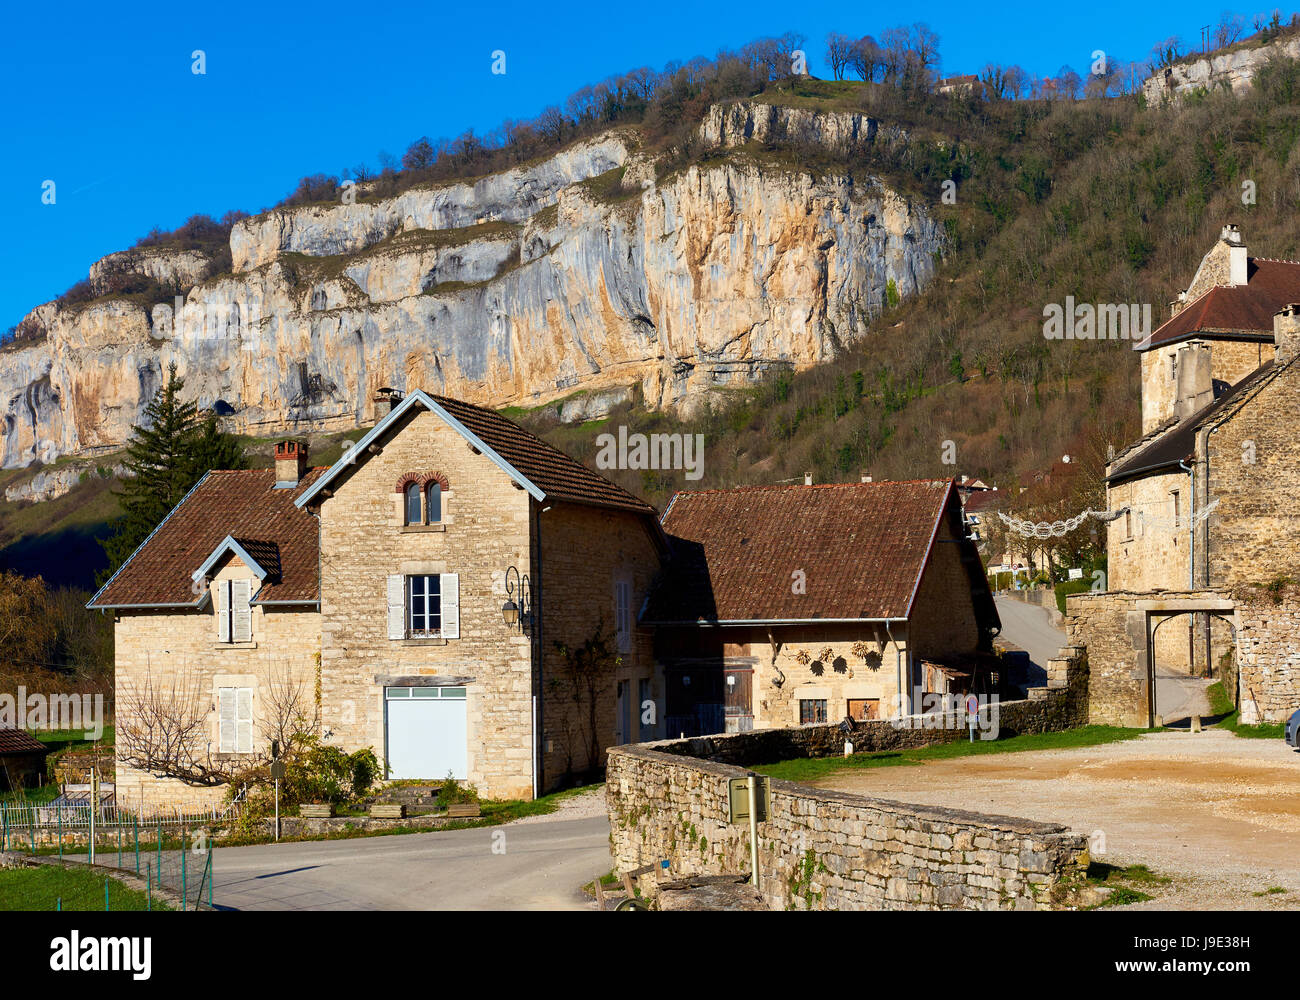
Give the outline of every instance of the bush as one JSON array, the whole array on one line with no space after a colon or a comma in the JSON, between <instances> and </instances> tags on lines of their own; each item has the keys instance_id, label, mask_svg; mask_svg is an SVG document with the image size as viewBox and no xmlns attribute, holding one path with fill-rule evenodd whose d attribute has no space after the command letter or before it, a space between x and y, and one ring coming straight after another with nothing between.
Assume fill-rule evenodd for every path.
<instances>
[{"instance_id":1,"label":"bush","mask_svg":"<svg viewBox=\"0 0 1300 1000\"><path fill-rule=\"evenodd\" d=\"M1064 615L1066 611L1066 597L1073 594L1084 593L1090 591L1091 585L1087 580L1074 580L1057 583L1054 588L1056 601L1059 610Z\"/></svg>"}]
</instances>

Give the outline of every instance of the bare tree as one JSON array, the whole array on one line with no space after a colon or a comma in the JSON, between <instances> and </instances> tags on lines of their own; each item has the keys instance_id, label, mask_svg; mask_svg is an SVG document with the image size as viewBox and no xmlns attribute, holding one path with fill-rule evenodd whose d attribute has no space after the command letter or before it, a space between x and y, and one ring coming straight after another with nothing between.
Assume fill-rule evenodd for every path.
<instances>
[{"instance_id":1,"label":"bare tree","mask_svg":"<svg viewBox=\"0 0 1300 1000\"><path fill-rule=\"evenodd\" d=\"M827 51L827 60L831 67L832 74L835 80L843 80L852 54L854 43L848 36L837 32L832 32L827 35L826 41Z\"/></svg>"},{"instance_id":2,"label":"bare tree","mask_svg":"<svg viewBox=\"0 0 1300 1000\"><path fill-rule=\"evenodd\" d=\"M119 696L116 718L116 741L119 759L128 766L162 777L173 777L193 786L217 786L229 780L231 772L224 762L215 760L212 754L208 719L210 712L209 699L202 695L199 672L183 667L176 669L169 664L163 678L155 677L151 663L139 683L125 685Z\"/></svg>"},{"instance_id":3,"label":"bare tree","mask_svg":"<svg viewBox=\"0 0 1300 1000\"><path fill-rule=\"evenodd\" d=\"M884 57L880 46L870 35L862 37L852 44L846 65L852 70L865 82L874 82L878 73L882 71L884 66Z\"/></svg>"},{"instance_id":4,"label":"bare tree","mask_svg":"<svg viewBox=\"0 0 1300 1000\"><path fill-rule=\"evenodd\" d=\"M1216 49L1222 49L1235 43L1240 39L1245 28L1245 17L1225 10L1213 31L1213 44Z\"/></svg>"}]
</instances>

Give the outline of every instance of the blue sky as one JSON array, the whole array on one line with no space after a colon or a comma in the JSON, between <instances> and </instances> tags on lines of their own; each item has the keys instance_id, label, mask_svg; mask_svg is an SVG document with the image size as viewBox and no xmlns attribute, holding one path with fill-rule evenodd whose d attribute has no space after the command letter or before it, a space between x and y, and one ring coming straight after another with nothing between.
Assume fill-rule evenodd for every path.
<instances>
[{"instance_id":1,"label":"blue sky","mask_svg":"<svg viewBox=\"0 0 1300 1000\"><path fill-rule=\"evenodd\" d=\"M336 173L362 160L374 167L381 149L398 156L419 135L455 137L469 126L484 134L505 118L526 119L587 83L645 64L655 68L793 29L807 36L811 72L826 76L822 41L829 30L875 35L895 24L923 20L939 33L944 73L974 72L989 62L1015 63L1044 76L1068 63L1084 74L1094 48L1123 60L1145 59L1155 42L1174 34L1195 45L1202 25L1217 22L1224 1L1183 3L1176 11L1119 3L1059 6L1012 0L996 7L943 0L921 7L757 0L726 6L664 0L648 7L623 3L358 3L256 4L21 5L9 9L0 54L5 154L0 160L0 196L5 232L0 247L0 331L81 278L97 257L128 246L152 227L174 228L195 212L256 211L282 198L306 173ZM490 74L491 52L506 51L507 74ZM191 73L191 52L206 52L206 75ZM41 204L42 183L56 182L56 204Z\"/></svg>"}]
</instances>

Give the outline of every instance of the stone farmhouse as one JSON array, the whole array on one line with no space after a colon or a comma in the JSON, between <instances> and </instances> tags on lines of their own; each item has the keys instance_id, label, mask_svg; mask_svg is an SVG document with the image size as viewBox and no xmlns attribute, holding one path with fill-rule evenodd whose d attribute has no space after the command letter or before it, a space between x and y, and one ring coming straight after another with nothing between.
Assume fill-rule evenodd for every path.
<instances>
[{"instance_id":1,"label":"stone farmhouse","mask_svg":"<svg viewBox=\"0 0 1300 1000\"><path fill-rule=\"evenodd\" d=\"M1149 725L1162 715L1156 699L1156 673L1222 679L1238 699L1243 721L1280 720L1300 705L1300 609L1283 601L1285 580L1295 572L1300 454L1293 423L1300 406L1300 263L1251 257L1236 226L1227 226L1173 306L1171 318L1134 347L1141 353L1143 437L1112 457L1107 467L1108 527L1109 593L1070 597L1067 623L1073 643L1089 647L1092 720L1127 725Z\"/></svg>"},{"instance_id":2,"label":"stone farmhouse","mask_svg":"<svg viewBox=\"0 0 1300 1000\"><path fill-rule=\"evenodd\" d=\"M974 543L965 533L956 483L951 480L759 487L677 493L662 519L672 550L663 579L651 594L640 621L655 628L655 655L665 674L667 737L894 716L925 710L924 695L990 691L997 687L988 653L1000 624Z\"/></svg>"},{"instance_id":3,"label":"stone farmhouse","mask_svg":"<svg viewBox=\"0 0 1300 1000\"><path fill-rule=\"evenodd\" d=\"M661 565L665 542L653 508L490 410L415 390L403 398L332 467L309 469L301 442L279 442L274 470L214 471L203 478L88 604L115 613L119 803L213 804L225 793L219 775L267 758L270 741L303 719L345 750L373 746L389 778L464 779L490 797L532 797L561 783L567 775L600 766L606 746L659 735L634 709L634 698L660 699L650 632L637 627L636 613ZM600 634L618 662L592 681L597 711L586 712L587 681L560 649L577 650Z\"/></svg>"}]
</instances>

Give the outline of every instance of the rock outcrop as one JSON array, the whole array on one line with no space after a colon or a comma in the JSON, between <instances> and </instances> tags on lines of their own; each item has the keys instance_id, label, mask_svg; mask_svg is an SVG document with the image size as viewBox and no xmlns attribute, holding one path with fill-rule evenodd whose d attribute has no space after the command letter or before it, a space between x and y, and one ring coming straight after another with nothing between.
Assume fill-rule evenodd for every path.
<instances>
[{"instance_id":1,"label":"rock outcrop","mask_svg":"<svg viewBox=\"0 0 1300 1000\"><path fill-rule=\"evenodd\" d=\"M1249 89L1260 68L1273 58L1300 58L1300 36L1293 36L1257 46L1246 45L1195 59L1190 59L1159 71L1143 83L1143 92L1148 104L1155 105L1168 101L1176 101L1187 94L1199 90L1227 89L1239 94Z\"/></svg>"},{"instance_id":2,"label":"rock outcrop","mask_svg":"<svg viewBox=\"0 0 1300 1000\"><path fill-rule=\"evenodd\" d=\"M134 251L106 258L95 269L128 267L191 286L181 301L146 305L109 297L71 308L46 304L34 312L47 336L0 352L0 399L5 410L1 463L8 467L122 445L172 360L198 400L226 417L232 429L264 436L291 429L343 429L375 419L373 397L378 386L420 387L490 405L539 405L583 393L561 408L574 419L591 419L637 391L648 406L693 407L720 386L745 384L774 366L803 367L826 360L862 333L892 295L912 296L928 284L945 243L942 227L926 209L877 181L799 173L748 140L800 138L841 149L873 142L906 142L906 134L858 114L830 114L739 104L713 109L700 131L707 142L731 152L672 172L636 150L634 134L616 131L575 145L541 163L462 183L412 189L389 199L275 210L236 224L229 239L235 273L201 280L205 258Z\"/></svg>"}]
</instances>

